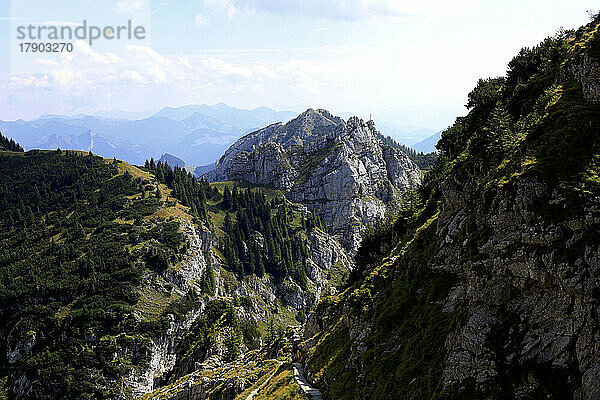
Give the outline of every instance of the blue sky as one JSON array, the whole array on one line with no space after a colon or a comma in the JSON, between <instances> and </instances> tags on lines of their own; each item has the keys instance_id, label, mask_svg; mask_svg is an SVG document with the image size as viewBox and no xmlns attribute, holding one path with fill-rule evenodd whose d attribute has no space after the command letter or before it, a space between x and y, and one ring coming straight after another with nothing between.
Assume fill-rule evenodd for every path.
<instances>
[{"instance_id":1,"label":"blue sky","mask_svg":"<svg viewBox=\"0 0 600 400\"><path fill-rule=\"evenodd\" d=\"M117 108L128 111L157 110L165 106L221 102L244 108L263 106L300 111L309 107L368 115L400 125L414 125L437 129L448 126L457 115L464 114L467 94L479 78L504 74L507 62L524 46L532 46L562 27L574 28L588 22L587 10L597 8L596 1L580 0L529 1L439 0L410 1L396 0L79 0L4 0L0 9L0 92L0 119L31 118L46 112L63 114L90 113ZM58 54L20 53L16 30L19 25L35 24L76 26L84 20L100 27L126 24L128 19L146 28L145 40L98 40L90 46L84 41L74 41L74 52Z\"/></svg>"}]
</instances>

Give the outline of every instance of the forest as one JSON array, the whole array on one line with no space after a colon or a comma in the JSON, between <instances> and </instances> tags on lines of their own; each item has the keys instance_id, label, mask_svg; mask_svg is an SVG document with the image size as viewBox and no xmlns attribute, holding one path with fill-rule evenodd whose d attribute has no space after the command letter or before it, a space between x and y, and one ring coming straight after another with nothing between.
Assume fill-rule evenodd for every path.
<instances>
[{"instance_id":1,"label":"forest","mask_svg":"<svg viewBox=\"0 0 600 400\"><path fill-rule=\"evenodd\" d=\"M21 153L0 153L0 316L3 322L0 328L0 336L8 339L0 343L0 352L9 355L1 365L0 372L6 385L6 376L12 371L21 371L32 381L28 396L41 399L70 398L114 398L120 389L114 382L131 366L142 359L115 356L126 340L142 340L145 335L151 336L162 329L165 321L139 322L132 313L139 296L135 290L145 270L141 260L147 256L142 249L134 253L131 248L153 238L158 239L167 261L176 259L183 245L182 236L172 222L141 220L157 211L159 199L140 195L147 183L120 169L118 161L108 161L88 153L56 150ZM21 343L27 343L35 349L27 354ZM140 221L136 225L119 222L132 219Z\"/></svg>"},{"instance_id":2,"label":"forest","mask_svg":"<svg viewBox=\"0 0 600 400\"><path fill-rule=\"evenodd\" d=\"M156 163L151 159L145 163L145 168L154 174L158 181L164 183L173 190L171 194L191 209L190 213L211 227L217 222L211 219L210 212L219 215L224 220L220 229L223 234L219 247L226 259L228 269L237 274L240 279L251 274L262 276L267 273L279 281L289 277L305 289L307 282L305 264L308 257L306 242L306 233L316 228L326 230L319 216L314 213L302 213L294 212L283 195L278 195L269 200L262 188L242 188L237 184L223 186L222 192L215 186L202 179L198 180L191 174L179 167L171 168L168 164Z\"/></svg>"}]
</instances>

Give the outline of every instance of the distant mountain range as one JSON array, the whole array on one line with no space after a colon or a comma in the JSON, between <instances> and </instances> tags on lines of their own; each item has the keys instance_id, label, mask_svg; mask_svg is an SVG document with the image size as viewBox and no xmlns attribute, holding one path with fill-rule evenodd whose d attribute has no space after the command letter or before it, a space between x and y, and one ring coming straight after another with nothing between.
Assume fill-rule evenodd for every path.
<instances>
[{"instance_id":1,"label":"distant mountain range","mask_svg":"<svg viewBox=\"0 0 600 400\"><path fill-rule=\"evenodd\" d=\"M0 121L0 131L19 142L27 149L39 148L44 149L64 148L89 151L105 157L114 157L136 164L141 164L150 157L158 158L167 152L185 161L186 165L199 166L213 164L234 141L246 133L275 122L285 122L297 115L290 111L277 111L264 107L251 110L243 110L220 103L215 105L192 105L175 108L167 107L152 115L144 117L144 113L132 113L116 110L92 116L81 114L73 116L66 116L46 114L34 120L28 121L20 120L8 122Z\"/></svg>"},{"instance_id":2,"label":"distant mountain range","mask_svg":"<svg viewBox=\"0 0 600 400\"><path fill-rule=\"evenodd\" d=\"M415 151L420 152L426 153L437 152L437 150L435 147L441 136L441 131L440 131L418 142L411 146Z\"/></svg>"},{"instance_id":3,"label":"distant mountain range","mask_svg":"<svg viewBox=\"0 0 600 400\"><path fill-rule=\"evenodd\" d=\"M222 103L212 105L188 105L180 107L166 107L155 113L129 112L116 109L106 112L98 112L93 115L78 114L71 116L45 114L31 121L18 120L8 122L0 121L0 132L22 144L27 149L52 149L59 148L89 151L107 158L115 157L137 165L152 157L156 159L167 153L181 161L182 165L196 168L196 174L201 174L213 168L215 162L231 144L244 135L276 122L285 123L299 114L291 111L277 111L264 107L248 110L232 107ZM379 121L378 125L381 133L409 146L430 135L434 130L420 127L391 124ZM429 145L418 151L431 152L434 148ZM426 144L428 138L419 143Z\"/></svg>"}]
</instances>

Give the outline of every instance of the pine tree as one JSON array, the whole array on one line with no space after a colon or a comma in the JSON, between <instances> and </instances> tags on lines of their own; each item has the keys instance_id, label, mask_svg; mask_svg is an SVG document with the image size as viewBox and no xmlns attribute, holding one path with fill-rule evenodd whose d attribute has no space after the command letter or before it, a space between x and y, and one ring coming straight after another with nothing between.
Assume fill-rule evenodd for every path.
<instances>
[{"instance_id":1,"label":"pine tree","mask_svg":"<svg viewBox=\"0 0 600 400\"><path fill-rule=\"evenodd\" d=\"M226 210L230 210L232 207L232 195L230 190L228 186L226 185L224 189L223 198L223 208Z\"/></svg>"},{"instance_id":2,"label":"pine tree","mask_svg":"<svg viewBox=\"0 0 600 400\"><path fill-rule=\"evenodd\" d=\"M227 339L225 344L226 348L225 361L230 362L236 360L239 356L241 352L240 347L242 341L240 333L235 329L233 329L230 335Z\"/></svg>"},{"instance_id":3,"label":"pine tree","mask_svg":"<svg viewBox=\"0 0 600 400\"><path fill-rule=\"evenodd\" d=\"M213 296L215 292L216 287L216 283L214 273L212 267L209 262L206 268L204 273L202 276L201 284L201 288L202 292L209 295L209 296Z\"/></svg>"},{"instance_id":4,"label":"pine tree","mask_svg":"<svg viewBox=\"0 0 600 400\"><path fill-rule=\"evenodd\" d=\"M275 327L273 318L271 318L269 327L267 331L266 341L269 345L275 342L277 337L276 336L276 329Z\"/></svg>"}]
</instances>

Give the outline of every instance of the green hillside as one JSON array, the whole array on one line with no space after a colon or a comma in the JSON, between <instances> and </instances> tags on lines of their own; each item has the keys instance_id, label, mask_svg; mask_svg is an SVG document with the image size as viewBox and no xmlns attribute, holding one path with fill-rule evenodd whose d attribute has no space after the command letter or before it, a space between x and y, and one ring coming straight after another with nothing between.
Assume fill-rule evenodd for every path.
<instances>
[{"instance_id":1,"label":"green hillside","mask_svg":"<svg viewBox=\"0 0 600 400\"><path fill-rule=\"evenodd\" d=\"M260 323L246 317L240 321L235 310L254 309L260 299L217 297L217 285L226 293L239 286L246 277L270 275L277 281L291 280L306 286L306 236L309 230L323 228L317 216L294 210L280 191L230 182L214 184L198 181L181 169L151 163L141 169L117 160L106 160L85 152L59 150L55 151L0 151L0 314L2 319L0 351L9 355L0 365L5 393L16 391L26 398L115 398L122 393L122 379L133 369L144 369L149 360L151 340L164 334L172 314L177 322L183 321L189 313L206 305L216 313L198 319L180 347L181 359L174 376L207 356L199 348L214 346L214 339L225 331L233 338L226 343L225 360L233 360L239 356L239 347L255 348L261 335L267 335L269 322L274 320L277 325L298 324L293 313L275 304L264 304L266 316ZM185 292L163 278L181 269L190 245L183 232L183 225L191 222L208 228L218 239L213 250L221 259L194 282L195 289ZM260 248L251 241L256 230L262 232L266 245ZM250 246L250 257L244 256L245 246Z\"/></svg>"},{"instance_id":2,"label":"green hillside","mask_svg":"<svg viewBox=\"0 0 600 400\"><path fill-rule=\"evenodd\" d=\"M161 238L160 250L171 264L177 261L183 242L177 223L153 217L161 205L160 198L142 196L143 188L154 184L150 178L134 177L122 163L72 151L32 152L21 155L0 152L0 248L0 307L3 321L1 336L9 339L1 343L3 355L8 351L15 354L2 364L3 374L11 374L12 385L21 374L31 381L26 397L45 398L113 398L118 389L116 381L130 365L140 361L131 356L115 357L111 355L129 340L143 340L163 328L160 321L141 323L133 317L133 308L139 299L135 290L145 270L143 244L155 238ZM123 221L139 221L134 225Z\"/></svg>"}]
</instances>

